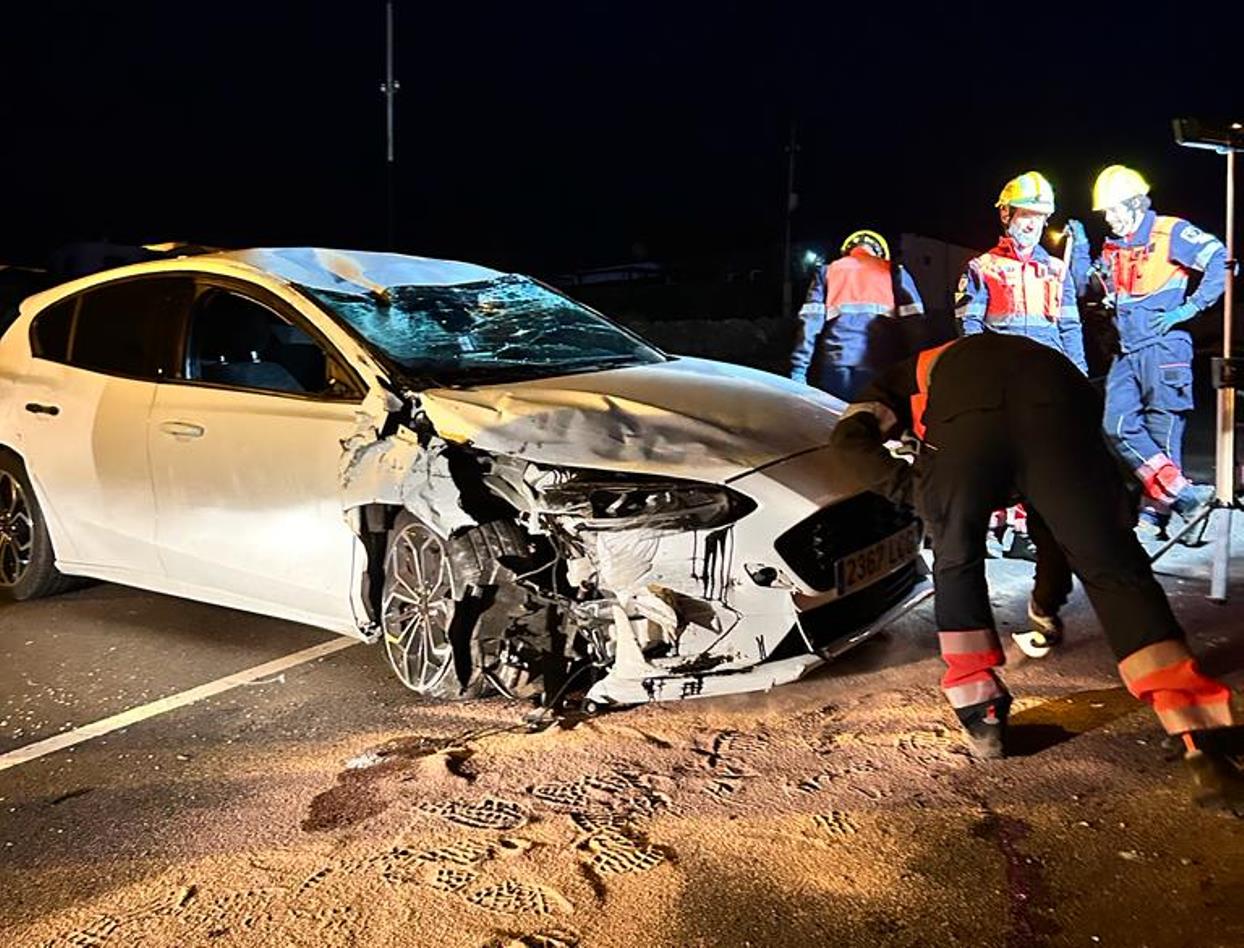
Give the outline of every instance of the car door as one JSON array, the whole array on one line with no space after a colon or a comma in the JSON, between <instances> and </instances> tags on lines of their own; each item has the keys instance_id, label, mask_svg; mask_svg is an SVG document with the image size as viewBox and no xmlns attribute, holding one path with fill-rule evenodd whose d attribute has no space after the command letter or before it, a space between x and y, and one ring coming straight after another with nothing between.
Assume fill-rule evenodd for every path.
<instances>
[{"instance_id":1,"label":"car door","mask_svg":"<svg viewBox=\"0 0 1244 948\"><path fill-rule=\"evenodd\" d=\"M55 303L34 317L31 326L32 361L16 392L19 400L20 442L51 526L58 559L67 571L126 581L159 575L163 570L155 549L155 511L146 446L146 426L158 382L174 369L180 327L195 288L191 277L172 275L150 275L107 282Z\"/></svg>"},{"instance_id":2,"label":"car door","mask_svg":"<svg viewBox=\"0 0 1244 948\"><path fill-rule=\"evenodd\" d=\"M157 514L157 542L166 574L185 594L345 631L358 628L351 602L357 540L343 513L339 477L343 441L353 433L364 388L343 360L292 308L260 287L201 282L189 318L179 379L157 387L148 436Z\"/></svg>"}]
</instances>

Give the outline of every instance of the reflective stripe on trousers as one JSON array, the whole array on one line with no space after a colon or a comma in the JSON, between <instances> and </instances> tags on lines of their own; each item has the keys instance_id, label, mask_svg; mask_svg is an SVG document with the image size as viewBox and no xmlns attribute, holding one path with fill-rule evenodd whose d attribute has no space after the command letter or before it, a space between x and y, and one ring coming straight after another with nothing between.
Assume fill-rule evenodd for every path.
<instances>
[{"instance_id":1,"label":"reflective stripe on trousers","mask_svg":"<svg viewBox=\"0 0 1244 948\"><path fill-rule=\"evenodd\" d=\"M1118 663L1120 676L1131 693L1152 707L1167 733L1179 734L1191 731L1230 726L1234 723L1230 702L1230 689L1222 683L1201 673L1185 642L1178 640L1167 640L1152 644L1129 655Z\"/></svg>"},{"instance_id":2,"label":"reflective stripe on trousers","mask_svg":"<svg viewBox=\"0 0 1244 948\"><path fill-rule=\"evenodd\" d=\"M941 682L942 689L952 707L957 709L970 707L1008 694L993 670L1005 664L1005 655L996 632L990 629L939 631L939 641L942 657L947 666Z\"/></svg>"}]
</instances>

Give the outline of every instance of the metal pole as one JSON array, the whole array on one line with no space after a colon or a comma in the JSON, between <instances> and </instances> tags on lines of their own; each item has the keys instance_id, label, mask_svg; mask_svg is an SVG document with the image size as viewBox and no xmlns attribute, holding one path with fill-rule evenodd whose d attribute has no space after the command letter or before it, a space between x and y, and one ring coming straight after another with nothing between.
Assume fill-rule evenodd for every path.
<instances>
[{"instance_id":1,"label":"metal pole","mask_svg":"<svg viewBox=\"0 0 1244 948\"><path fill-rule=\"evenodd\" d=\"M1235 423L1235 388L1227 387L1218 391L1216 479L1217 500L1223 509L1214 543L1211 581L1210 600L1225 602L1230 559L1231 534L1237 472L1234 447ZM1223 358L1230 359L1233 353L1233 289L1235 258L1234 249L1235 193L1234 189L1235 149L1228 149L1226 153L1227 167L1226 194L1226 270L1223 303Z\"/></svg>"},{"instance_id":2,"label":"metal pole","mask_svg":"<svg viewBox=\"0 0 1244 948\"><path fill-rule=\"evenodd\" d=\"M394 77L394 4L391 0L386 1L386 77L380 88L386 99L386 199L387 221L387 241L389 248L393 249L395 241L395 165L396 161L395 142L395 117L394 98L400 86Z\"/></svg>"},{"instance_id":3,"label":"metal pole","mask_svg":"<svg viewBox=\"0 0 1244 948\"><path fill-rule=\"evenodd\" d=\"M785 197L785 229L783 257L782 303L781 318L790 317L792 304L791 252L792 216L794 200L795 155L797 151L795 122L792 120L790 128L790 142L787 148L788 156L788 173Z\"/></svg>"}]
</instances>

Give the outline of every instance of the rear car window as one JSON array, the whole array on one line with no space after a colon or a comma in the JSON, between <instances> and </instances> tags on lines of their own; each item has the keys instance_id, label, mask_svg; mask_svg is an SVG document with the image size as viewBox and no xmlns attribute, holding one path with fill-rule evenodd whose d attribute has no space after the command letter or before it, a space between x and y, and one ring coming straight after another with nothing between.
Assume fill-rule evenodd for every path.
<instances>
[{"instance_id":1,"label":"rear car window","mask_svg":"<svg viewBox=\"0 0 1244 948\"><path fill-rule=\"evenodd\" d=\"M68 362L77 367L105 373L152 380L172 376L182 321L193 297L194 285L190 277L154 276L107 284L88 291L82 295L70 339Z\"/></svg>"},{"instance_id":2,"label":"rear car window","mask_svg":"<svg viewBox=\"0 0 1244 948\"><path fill-rule=\"evenodd\" d=\"M35 357L63 363L67 361L68 346L78 298L70 298L56 303L44 310L36 316L31 325L31 345L32 353Z\"/></svg>"}]
</instances>

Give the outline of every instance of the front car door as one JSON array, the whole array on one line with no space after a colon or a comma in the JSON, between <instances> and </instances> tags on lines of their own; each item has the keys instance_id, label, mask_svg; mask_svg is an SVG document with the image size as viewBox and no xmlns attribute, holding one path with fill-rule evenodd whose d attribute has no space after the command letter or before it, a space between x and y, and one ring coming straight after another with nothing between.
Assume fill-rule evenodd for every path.
<instances>
[{"instance_id":1,"label":"front car door","mask_svg":"<svg viewBox=\"0 0 1244 948\"><path fill-rule=\"evenodd\" d=\"M295 309L263 288L206 277L199 284L188 320L180 378L157 387L148 441L157 509L157 545L174 592L348 632L359 629L354 610L355 558L364 555L343 511L339 478L343 442L355 431L365 388L333 348Z\"/></svg>"}]
</instances>

